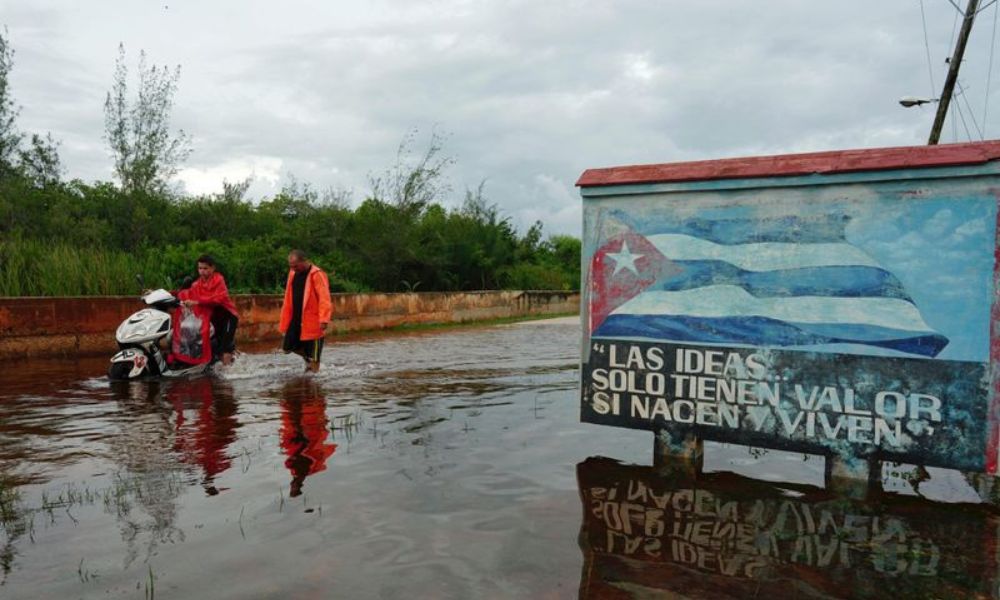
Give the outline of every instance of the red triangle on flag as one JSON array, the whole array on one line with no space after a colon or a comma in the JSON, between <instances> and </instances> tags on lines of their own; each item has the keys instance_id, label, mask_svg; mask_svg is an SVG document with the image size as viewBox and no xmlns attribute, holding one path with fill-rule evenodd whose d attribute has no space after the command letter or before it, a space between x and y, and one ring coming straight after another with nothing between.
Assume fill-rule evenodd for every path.
<instances>
[{"instance_id":1,"label":"red triangle on flag","mask_svg":"<svg viewBox=\"0 0 1000 600\"><path fill-rule=\"evenodd\" d=\"M681 271L655 247L649 240L633 231L629 230L613 236L594 253L591 262L589 276L589 328L592 333L616 309L636 296L664 275Z\"/></svg>"}]
</instances>

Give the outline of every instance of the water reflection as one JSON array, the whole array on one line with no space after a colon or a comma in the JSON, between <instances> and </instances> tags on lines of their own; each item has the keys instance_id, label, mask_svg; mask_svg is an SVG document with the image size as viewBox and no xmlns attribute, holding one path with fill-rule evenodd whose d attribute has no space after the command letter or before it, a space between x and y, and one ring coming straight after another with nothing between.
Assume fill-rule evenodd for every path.
<instances>
[{"instance_id":1,"label":"water reflection","mask_svg":"<svg viewBox=\"0 0 1000 600\"><path fill-rule=\"evenodd\" d=\"M338 445L326 442L330 433L328 419L326 415L326 400L320 385L312 377L300 377L285 384L282 389L280 404L281 413L280 446L286 457L284 464L292 476L289 491L289 497L301 496L304 482L307 477L326 470L326 460L335 452Z\"/></svg>"},{"instance_id":2,"label":"water reflection","mask_svg":"<svg viewBox=\"0 0 1000 600\"><path fill-rule=\"evenodd\" d=\"M634 463L649 460L653 444L649 433L579 423L576 322L394 336L330 343L330 359L316 376L302 377L300 359L268 351L250 352L233 368L199 379L109 387L104 377L106 358L83 367L52 361L0 372L0 573L0 598L141 597L153 572L157 597L264 598L616 598L621 597L756 598L995 597L997 518L974 505L936 503L889 494L863 502L842 499L805 485L768 484L723 474L664 479L651 469L584 457L610 453ZM759 479L822 481L822 467L798 455L754 454L745 448L721 447L705 452L710 470L735 469ZM920 492L938 498L979 498L960 475L945 479L932 469ZM893 488L908 492L917 480L901 472Z\"/></svg>"},{"instance_id":3,"label":"water reflection","mask_svg":"<svg viewBox=\"0 0 1000 600\"><path fill-rule=\"evenodd\" d=\"M589 449L621 442L621 432L598 431L577 421L577 323L571 322L380 337L333 344L319 374L301 377L301 362L266 349L246 354L238 365L205 378L108 386L105 361L34 361L23 368L0 368L0 595L4 598L141 596L152 578L163 597L329 597L385 598L562 597L577 586L580 560L575 541L579 523L573 466Z\"/></svg>"},{"instance_id":4,"label":"water reflection","mask_svg":"<svg viewBox=\"0 0 1000 600\"><path fill-rule=\"evenodd\" d=\"M726 473L700 474L696 478L658 472L654 467L624 465L606 458L591 458L577 465L578 483L584 510L580 541L585 561L580 588L580 598L643 598L677 593L690 598L995 598L998 582L997 544L1000 520L982 505L941 505L917 498L885 494L863 501L838 497L809 486L765 483Z\"/></svg>"},{"instance_id":5,"label":"water reflection","mask_svg":"<svg viewBox=\"0 0 1000 600\"><path fill-rule=\"evenodd\" d=\"M232 457L228 452L229 447L236 441L239 424L237 417L237 404L232 386L224 380L204 377L173 382L165 391L166 400L174 409L174 431L175 439L173 449L184 463L201 468L201 484L208 495L215 495L226 489L215 487L215 478L232 466Z\"/></svg>"},{"instance_id":6,"label":"water reflection","mask_svg":"<svg viewBox=\"0 0 1000 600\"><path fill-rule=\"evenodd\" d=\"M163 398L165 384L133 382L113 385L112 393L118 405L117 434L108 443L110 457L117 465L111 484L101 492L106 512L115 516L126 551L123 563L128 566L141 556L146 560L154 554L159 546L184 541L184 532L176 525L179 509L179 500L185 489L182 466L174 459L172 451L176 444L175 432L171 422L172 412Z\"/></svg>"}]
</instances>

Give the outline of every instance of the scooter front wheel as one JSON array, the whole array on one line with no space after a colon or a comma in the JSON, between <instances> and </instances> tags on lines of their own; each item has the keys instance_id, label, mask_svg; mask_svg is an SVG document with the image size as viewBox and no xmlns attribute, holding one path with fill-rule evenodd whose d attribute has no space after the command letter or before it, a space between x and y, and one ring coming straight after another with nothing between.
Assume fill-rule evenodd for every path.
<instances>
[{"instance_id":1,"label":"scooter front wheel","mask_svg":"<svg viewBox=\"0 0 1000 600\"><path fill-rule=\"evenodd\" d=\"M113 381L123 381L129 379L129 375L135 365L130 361L122 361L120 362L112 362L108 370L108 378Z\"/></svg>"},{"instance_id":2,"label":"scooter front wheel","mask_svg":"<svg viewBox=\"0 0 1000 600\"><path fill-rule=\"evenodd\" d=\"M110 380L126 381L146 376L150 374L155 374L159 370L153 371L151 362L145 353L133 348L126 348L121 351L111 359L111 365L108 371L108 376Z\"/></svg>"}]
</instances>

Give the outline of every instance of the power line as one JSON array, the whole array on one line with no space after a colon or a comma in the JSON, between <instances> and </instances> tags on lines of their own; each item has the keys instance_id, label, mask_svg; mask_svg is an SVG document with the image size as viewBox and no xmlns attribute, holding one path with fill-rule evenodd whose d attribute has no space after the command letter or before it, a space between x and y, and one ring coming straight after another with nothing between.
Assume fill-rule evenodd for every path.
<instances>
[{"instance_id":1,"label":"power line","mask_svg":"<svg viewBox=\"0 0 1000 600\"><path fill-rule=\"evenodd\" d=\"M948 47L951 48L954 44L959 15L963 14L961 10L953 0L948 0L957 10L953 20L953 24ZM956 110L954 106L950 106L951 114L951 121L953 133L953 142L958 142L958 130L957 125L958 121L955 117ZM945 60L946 64L949 62L949 58Z\"/></svg>"},{"instance_id":2,"label":"power line","mask_svg":"<svg viewBox=\"0 0 1000 600\"><path fill-rule=\"evenodd\" d=\"M929 44L924 6L923 0L920 0L920 6L923 28L928 71L931 88L931 96L936 95L936 86L934 81L931 56L929 48Z\"/></svg>"},{"instance_id":3,"label":"power line","mask_svg":"<svg viewBox=\"0 0 1000 600\"><path fill-rule=\"evenodd\" d=\"M948 47L950 48L954 45L955 35L957 30L957 26L959 15L960 14L956 14L953 20L953 26L950 37Z\"/></svg>"},{"instance_id":4,"label":"power line","mask_svg":"<svg viewBox=\"0 0 1000 600\"><path fill-rule=\"evenodd\" d=\"M959 89L959 95L965 103L970 117L979 136L980 140L984 140L983 131L979 126L974 117L974 112L968 99L965 88L962 85L960 81L955 81Z\"/></svg>"},{"instance_id":5,"label":"power line","mask_svg":"<svg viewBox=\"0 0 1000 600\"><path fill-rule=\"evenodd\" d=\"M1000 12L1000 5L994 8L994 15L992 39L990 48L984 104L983 123L983 131L985 135L987 127L987 123L992 70L997 32L998 12ZM995 1L990 4L996 4Z\"/></svg>"},{"instance_id":6,"label":"power line","mask_svg":"<svg viewBox=\"0 0 1000 600\"><path fill-rule=\"evenodd\" d=\"M953 132L952 142L958 142L958 127L957 129L958 120L955 116L957 103L950 107L951 113L951 120Z\"/></svg>"},{"instance_id":7,"label":"power line","mask_svg":"<svg viewBox=\"0 0 1000 600\"><path fill-rule=\"evenodd\" d=\"M961 120L963 127L965 130L968 141L973 141L970 131L968 128L963 111L962 111L960 103L956 102L953 105L954 109L956 109ZM957 142L957 133L954 140Z\"/></svg>"}]
</instances>

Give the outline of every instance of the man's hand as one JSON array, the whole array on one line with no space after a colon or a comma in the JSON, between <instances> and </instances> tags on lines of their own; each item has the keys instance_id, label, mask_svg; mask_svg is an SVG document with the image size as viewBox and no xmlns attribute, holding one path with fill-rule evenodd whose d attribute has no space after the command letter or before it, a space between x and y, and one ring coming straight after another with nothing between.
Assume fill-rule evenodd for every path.
<instances>
[{"instance_id":1,"label":"man's hand","mask_svg":"<svg viewBox=\"0 0 1000 600\"><path fill-rule=\"evenodd\" d=\"M182 304L188 307L196 306L199 302L195 300L185 300L181 302L183 303Z\"/></svg>"},{"instance_id":2,"label":"man's hand","mask_svg":"<svg viewBox=\"0 0 1000 600\"><path fill-rule=\"evenodd\" d=\"M325 333L328 327L328 323L324 322L322 323L320 323L321 330Z\"/></svg>"}]
</instances>

